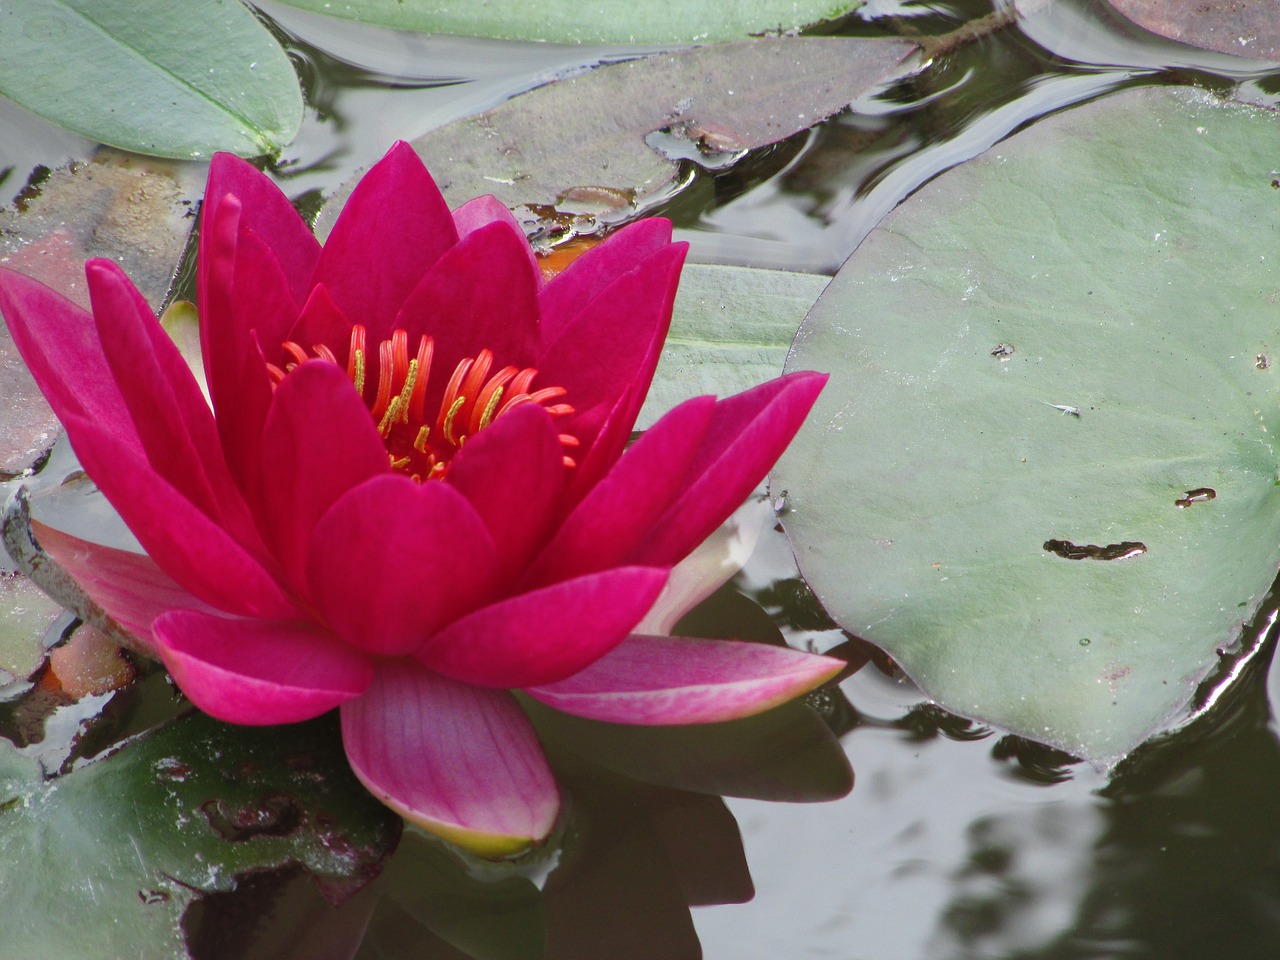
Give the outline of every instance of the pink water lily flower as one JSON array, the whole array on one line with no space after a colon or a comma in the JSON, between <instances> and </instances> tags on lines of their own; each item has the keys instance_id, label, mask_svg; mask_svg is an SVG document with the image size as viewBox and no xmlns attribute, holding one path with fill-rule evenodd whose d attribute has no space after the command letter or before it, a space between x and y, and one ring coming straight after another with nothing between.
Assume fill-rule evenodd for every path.
<instances>
[{"instance_id":1,"label":"pink water lily flower","mask_svg":"<svg viewBox=\"0 0 1280 960\"><path fill-rule=\"evenodd\" d=\"M482 854L509 854L549 834L560 806L554 778L513 689L566 712L606 721L647 724L702 723L748 715L809 689L835 673L841 662L768 645L632 635L678 563L744 501L798 429L826 378L795 374L727 399L693 398L629 444L665 336L686 247L671 242L668 222L649 219L623 230L545 283L518 223L493 197L475 199L451 213L413 149L400 142L362 178L323 247L268 178L229 154L214 158L201 217L197 282L204 369L211 403L140 294L112 261L86 265L92 315L24 276L0 270L0 311L85 468L133 531L147 556L94 545L39 527L40 541L102 608L158 655L191 701L215 717L241 724L288 724L340 707L345 750L357 775L375 795L407 818Z\"/></svg>"}]
</instances>

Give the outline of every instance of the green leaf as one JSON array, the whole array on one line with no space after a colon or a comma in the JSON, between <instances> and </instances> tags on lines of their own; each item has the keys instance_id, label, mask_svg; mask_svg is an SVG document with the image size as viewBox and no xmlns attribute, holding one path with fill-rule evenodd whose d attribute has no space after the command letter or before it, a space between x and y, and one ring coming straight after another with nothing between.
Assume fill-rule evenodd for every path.
<instances>
[{"instance_id":1,"label":"green leaf","mask_svg":"<svg viewBox=\"0 0 1280 960\"><path fill-rule=\"evenodd\" d=\"M101 142L143 154L183 158L206 157L219 149L247 156L275 153L297 133L302 117L301 91L288 57L265 28L238 0L186 0L179 9L166 0L10 0L0 12L0 93L59 125Z\"/></svg>"},{"instance_id":2,"label":"green leaf","mask_svg":"<svg viewBox=\"0 0 1280 960\"><path fill-rule=\"evenodd\" d=\"M1188 4L1181 0L1108 0L1109 5L1130 20L1158 35L1198 47L1258 60L1273 61L1280 60L1280 26L1277 22L1277 5L1273 2L1240 3L1226 2Z\"/></svg>"},{"instance_id":3,"label":"green leaf","mask_svg":"<svg viewBox=\"0 0 1280 960\"><path fill-rule=\"evenodd\" d=\"M861 0L698 0L598 0L589 4L531 3L526 0L489 0L483 3L450 3L439 0L353 0L344 3L325 0L282 0L288 5L322 14L392 27L433 33L517 40L581 43L646 44L707 42L738 39L763 32L793 30L847 14L863 5Z\"/></svg>"},{"instance_id":4,"label":"green leaf","mask_svg":"<svg viewBox=\"0 0 1280 960\"><path fill-rule=\"evenodd\" d=\"M331 893L358 887L374 875L399 835L400 821L365 792L344 763L337 726L328 719L287 728L234 728L201 715L190 715L121 748L113 754L44 783L33 761L20 756L8 741L0 741L0 928L5 931L5 950L15 956L50 958L117 957L160 958L186 957L181 924L183 912L200 894L231 889L240 874L299 864L326 884Z\"/></svg>"},{"instance_id":5,"label":"green leaf","mask_svg":"<svg viewBox=\"0 0 1280 960\"><path fill-rule=\"evenodd\" d=\"M1280 530L1277 440L1280 428L1280 316L1275 224L1280 208L1274 173L1280 116L1185 90L1151 88L1118 94L1050 117L922 188L871 233L822 296L799 333L789 367L827 369L833 376L811 419L774 475L791 508L784 519L806 578L841 626L887 649L924 690L947 708L1103 763L1114 761L1179 716L1275 578ZM1147 552L1124 559L1066 559L1054 540L1099 547L1141 542ZM1213 488L1216 498L1186 503L1195 488Z\"/></svg>"},{"instance_id":6,"label":"green leaf","mask_svg":"<svg viewBox=\"0 0 1280 960\"><path fill-rule=\"evenodd\" d=\"M641 429L652 425L662 414L688 398L705 394L732 395L780 375L797 327L830 279L826 276L747 268L690 264L684 268L676 299L671 329L639 422Z\"/></svg>"}]
</instances>

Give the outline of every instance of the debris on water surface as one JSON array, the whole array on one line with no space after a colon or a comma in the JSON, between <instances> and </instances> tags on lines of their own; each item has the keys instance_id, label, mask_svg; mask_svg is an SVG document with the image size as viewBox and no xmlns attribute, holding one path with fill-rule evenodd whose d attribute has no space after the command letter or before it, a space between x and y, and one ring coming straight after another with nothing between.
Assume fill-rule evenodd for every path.
<instances>
[{"instance_id":1,"label":"debris on water surface","mask_svg":"<svg viewBox=\"0 0 1280 960\"><path fill-rule=\"evenodd\" d=\"M1071 405L1056 404L1041 400L1041 402L1052 407L1054 409L1059 411L1064 415L1070 415L1080 419L1081 415L1080 408Z\"/></svg>"},{"instance_id":2,"label":"debris on water surface","mask_svg":"<svg viewBox=\"0 0 1280 960\"><path fill-rule=\"evenodd\" d=\"M990 355L997 358L1002 362L1006 361L1012 356L1015 351L1015 347L1007 343L1001 342L990 351Z\"/></svg>"}]
</instances>

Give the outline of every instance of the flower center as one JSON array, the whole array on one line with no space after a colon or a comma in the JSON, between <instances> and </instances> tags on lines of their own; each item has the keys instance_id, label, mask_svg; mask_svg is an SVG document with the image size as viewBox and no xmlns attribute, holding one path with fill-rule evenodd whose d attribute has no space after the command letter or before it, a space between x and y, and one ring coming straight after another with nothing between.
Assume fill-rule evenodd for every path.
<instances>
[{"instance_id":1,"label":"flower center","mask_svg":"<svg viewBox=\"0 0 1280 960\"><path fill-rule=\"evenodd\" d=\"M567 392L560 386L532 388L539 371L534 368L502 367L494 372L494 354L487 348L457 364L444 389L436 414L428 417L427 400L434 342L430 336L421 336L414 356L410 357L408 335L400 329L378 345L376 359L376 382L372 379L371 356L366 346L366 329L358 324L352 328L346 370L356 390L366 402L387 448L390 465L419 482L443 478L454 455L469 438L515 407L532 403L540 406L555 419L575 412L573 407L560 401ZM334 352L323 343L312 346L310 356L300 343L285 341L281 365L267 364L273 387L299 364L314 358L340 364ZM559 435L567 468L577 464L569 452L580 444L576 437L563 433Z\"/></svg>"}]
</instances>

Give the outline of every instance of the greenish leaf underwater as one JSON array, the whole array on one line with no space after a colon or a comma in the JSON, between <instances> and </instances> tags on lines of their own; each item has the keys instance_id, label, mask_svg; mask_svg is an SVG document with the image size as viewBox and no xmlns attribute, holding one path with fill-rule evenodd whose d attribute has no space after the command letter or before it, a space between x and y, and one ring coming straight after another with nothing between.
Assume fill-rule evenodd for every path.
<instances>
[{"instance_id":1,"label":"greenish leaf underwater","mask_svg":"<svg viewBox=\"0 0 1280 960\"><path fill-rule=\"evenodd\" d=\"M1276 439L1280 428L1280 275L1275 254L1280 198L1275 169L1280 116L1187 89L1147 88L1117 94L1049 117L922 188L875 229L833 281L804 323L787 366L833 374L813 416L774 474L775 491L786 491L785 523L803 572L833 617L846 629L885 648L940 705L1101 763L1110 764L1176 720L1253 614L1276 575L1280 526Z\"/></svg>"}]
</instances>

